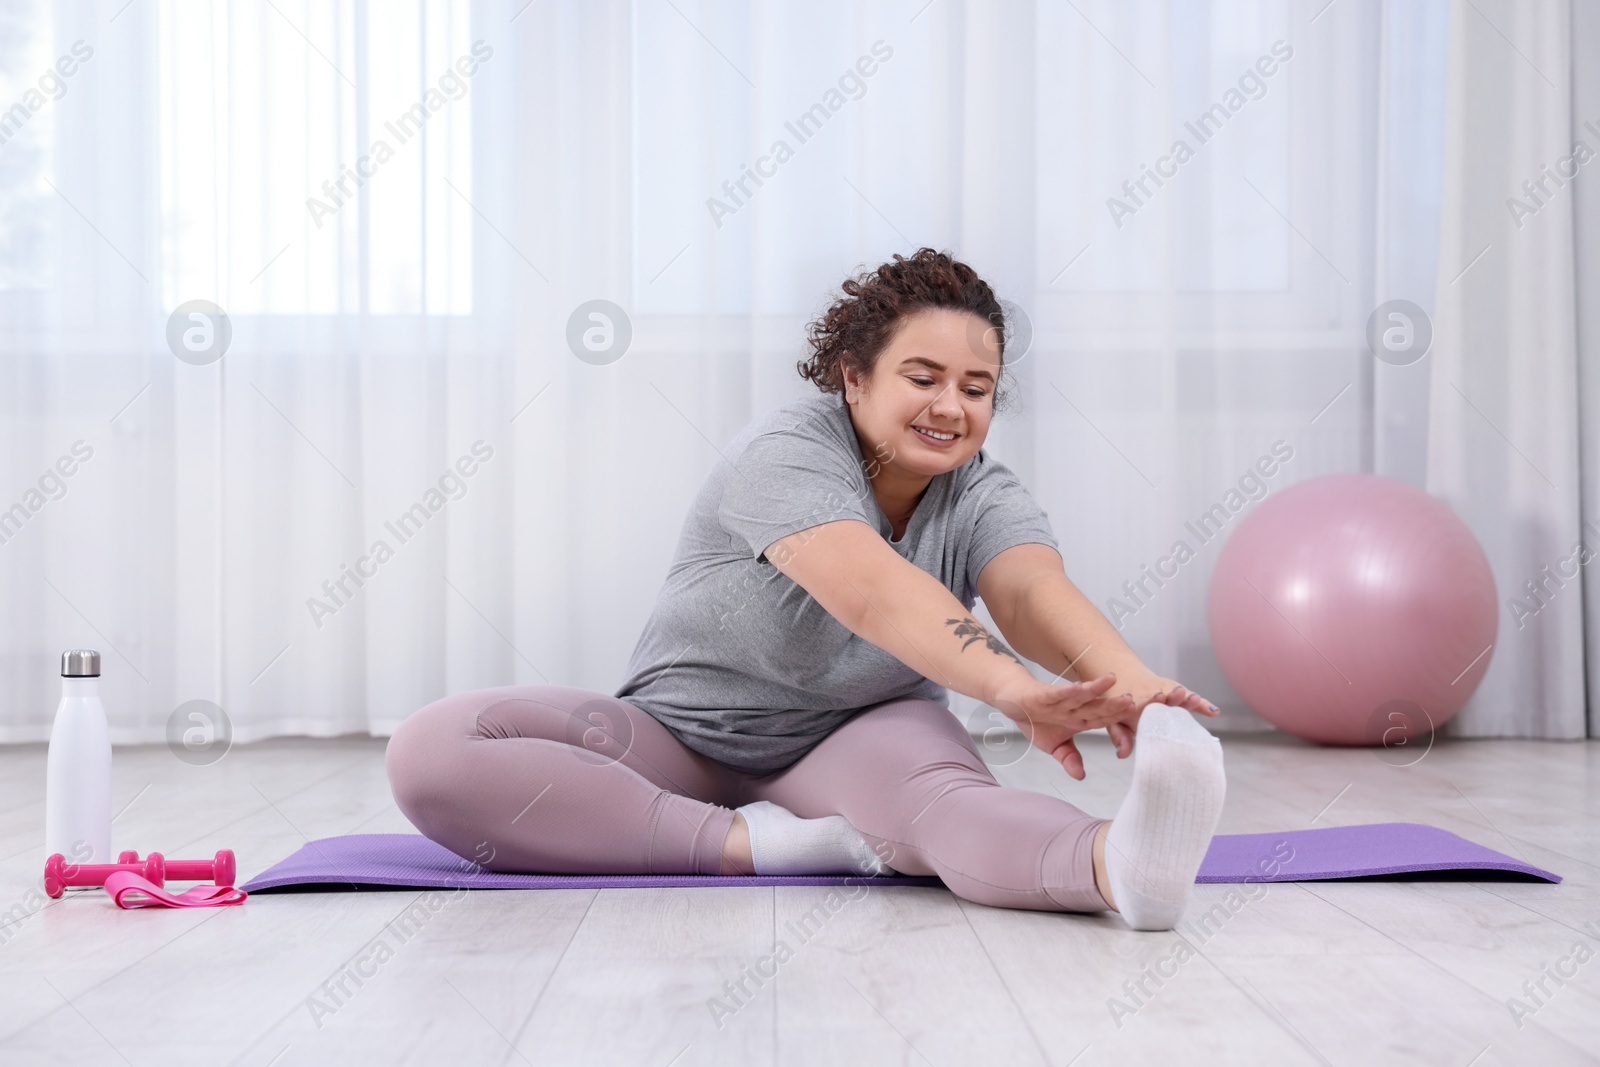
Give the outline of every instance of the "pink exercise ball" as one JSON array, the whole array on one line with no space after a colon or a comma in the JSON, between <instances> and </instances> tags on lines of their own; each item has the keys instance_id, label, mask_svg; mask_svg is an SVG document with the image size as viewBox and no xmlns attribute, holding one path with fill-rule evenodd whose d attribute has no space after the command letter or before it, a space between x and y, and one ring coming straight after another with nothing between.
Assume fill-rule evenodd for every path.
<instances>
[{"instance_id":1,"label":"pink exercise ball","mask_svg":"<svg viewBox=\"0 0 1600 1067\"><path fill-rule=\"evenodd\" d=\"M1240 523L1219 554L1208 595L1208 626L1215 653L1230 683L1250 707L1278 728L1310 741L1341 745L1397 745L1433 731L1459 711L1488 670L1498 626L1497 592L1487 558L1470 530L1445 503L1404 482L1374 474L1339 474L1302 481L1266 499Z\"/></svg>"}]
</instances>

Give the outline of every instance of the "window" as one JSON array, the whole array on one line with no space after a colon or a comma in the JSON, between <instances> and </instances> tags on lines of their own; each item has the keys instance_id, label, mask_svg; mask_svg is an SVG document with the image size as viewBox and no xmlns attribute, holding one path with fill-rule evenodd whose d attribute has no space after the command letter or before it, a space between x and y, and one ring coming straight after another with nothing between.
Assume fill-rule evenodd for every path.
<instances>
[{"instance_id":1,"label":"window","mask_svg":"<svg viewBox=\"0 0 1600 1067\"><path fill-rule=\"evenodd\" d=\"M361 3L278 0L192 6L166 0L158 12L161 295L167 308L199 294L215 294L232 314L329 315L467 315L473 310L473 108L477 73L493 56L493 47L473 40L469 5L425 0Z\"/></svg>"},{"instance_id":2,"label":"window","mask_svg":"<svg viewBox=\"0 0 1600 1067\"><path fill-rule=\"evenodd\" d=\"M46 163L54 153L56 103L70 90L70 81L56 70L48 7L43 2L0 5L0 291L43 289L47 286L51 259L46 254L53 193L47 181ZM71 59L63 68L77 64Z\"/></svg>"}]
</instances>

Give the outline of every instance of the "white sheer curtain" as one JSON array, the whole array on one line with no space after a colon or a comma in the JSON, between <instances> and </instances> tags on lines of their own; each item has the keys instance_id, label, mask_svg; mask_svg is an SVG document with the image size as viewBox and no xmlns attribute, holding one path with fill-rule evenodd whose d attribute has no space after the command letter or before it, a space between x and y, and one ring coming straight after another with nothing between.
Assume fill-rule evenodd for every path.
<instances>
[{"instance_id":1,"label":"white sheer curtain","mask_svg":"<svg viewBox=\"0 0 1600 1067\"><path fill-rule=\"evenodd\" d=\"M1 47L6 105L81 38L94 54L0 151L4 451L0 453L0 508L11 506L79 439L94 452L0 547L0 740L46 737L62 647L101 647L115 741L159 741L181 702L214 700L241 737L388 731L416 706L461 688L533 681L613 689L657 593L687 504L724 443L756 413L812 389L795 374L804 325L848 274L924 244L950 249L989 278L1031 323L1032 345L1014 362L1018 410L996 424L988 448L1023 474L1052 516L1073 577L1104 605L1281 440L1295 452L1270 488L1333 471L1375 469L1422 481L1427 379L1376 376L1362 336L1369 311L1394 295L1432 306L1446 48L1443 5L1227 0L1206 5L1081 3L738 4L707 1L436 3L232 3L12 9ZM1126 622L1125 635L1152 665L1219 700L1234 727L1260 725L1230 692L1207 646L1203 605L1218 538ZM203 298L229 311L233 344L217 363L176 360L165 338L173 309ZM337 184L480 40L492 53L356 186ZM579 359L568 345L569 316L594 299L625 308L632 340L620 360ZM418 503L427 517L403 540L389 527ZM440 487L476 443L493 456Z\"/></svg>"},{"instance_id":2,"label":"white sheer curtain","mask_svg":"<svg viewBox=\"0 0 1600 1067\"><path fill-rule=\"evenodd\" d=\"M1600 652L1600 606L1593 597L1591 561L1600 550L1600 402L1594 298L1599 244L1593 171L1600 169L1600 88L1585 57L1600 40L1600 18L1593 2L1453 3L1451 11L1448 116L1427 486L1464 516L1486 549L1503 599L1500 632L1490 669L1458 720L1463 733L1570 738L1600 732L1586 711L1586 693L1600 693L1600 681L1584 667L1587 648Z\"/></svg>"},{"instance_id":3,"label":"white sheer curtain","mask_svg":"<svg viewBox=\"0 0 1600 1067\"><path fill-rule=\"evenodd\" d=\"M12 6L4 99L23 101L46 80L50 89L3 146L5 253L3 508L23 502L0 547L3 736L16 740L46 737L61 647L100 647L113 741L160 741L177 706L201 698L223 707L240 739L283 733L335 734L390 726L427 694L507 669L507 653L482 618L507 629L518 447L532 451L539 436L510 423L516 391L554 359L518 351L517 308L536 273L494 229L514 220L509 147L519 76L508 24L468 5L261 2ZM180 361L169 346L169 315L195 299L225 310L232 342L219 361ZM79 440L90 457L42 508L27 505L28 489ZM403 540L386 525L423 503ZM50 78L59 57L84 56L68 77ZM358 587L346 568L375 572ZM379 540L393 551L370 561ZM472 477L453 470L465 455Z\"/></svg>"}]
</instances>

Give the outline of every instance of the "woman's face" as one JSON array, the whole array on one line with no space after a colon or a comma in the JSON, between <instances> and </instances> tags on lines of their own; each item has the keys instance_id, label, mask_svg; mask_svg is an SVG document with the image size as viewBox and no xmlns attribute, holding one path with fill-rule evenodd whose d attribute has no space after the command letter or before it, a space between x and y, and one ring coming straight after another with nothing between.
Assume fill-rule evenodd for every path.
<instances>
[{"instance_id":1,"label":"woman's face","mask_svg":"<svg viewBox=\"0 0 1600 1067\"><path fill-rule=\"evenodd\" d=\"M973 457L983 444L992 416L994 391L1001 364L998 331L981 317L963 310L928 307L906 316L865 381L847 364L845 371L845 401L851 405L856 430L867 446L863 454L868 463L892 466L918 476L933 476L956 469Z\"/></svg>"}]
</instances>

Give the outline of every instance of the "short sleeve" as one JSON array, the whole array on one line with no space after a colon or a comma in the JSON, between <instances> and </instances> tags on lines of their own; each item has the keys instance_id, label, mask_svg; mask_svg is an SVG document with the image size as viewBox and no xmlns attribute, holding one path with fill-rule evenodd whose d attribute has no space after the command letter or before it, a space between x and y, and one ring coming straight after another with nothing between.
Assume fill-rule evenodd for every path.
<instances>
[{"instance_id":1,"label":"short sleeve","mask_svg":"<svg viewBox=\"0 0 1600 1067\"><path fill-rule=\"evenodd\" d=\"M997 555L1008 548L1027 543L1045 544L1059 551L1059 543L1053 533L1047 514L1012 471L997 461L986 457L985 468L973 487L976 511L972 526L973 531L967 558L967 579L974 587L983 568Z\"/></svg>"},{"instance_id":2,"label":"short sleeve","mask_svg":"<svg viewBox=\"0 0 1600 1067\"><path fill-rule=\"evenodd\" d=\"M759 561L770 544L797 531L841 519L858 519L877 528L863 495L871 491L857 464L851 462L838 447L796 432L774 431L754 437L732 463L718 508L718 521L737 545Z\"/></svg>"}]
</instances>

